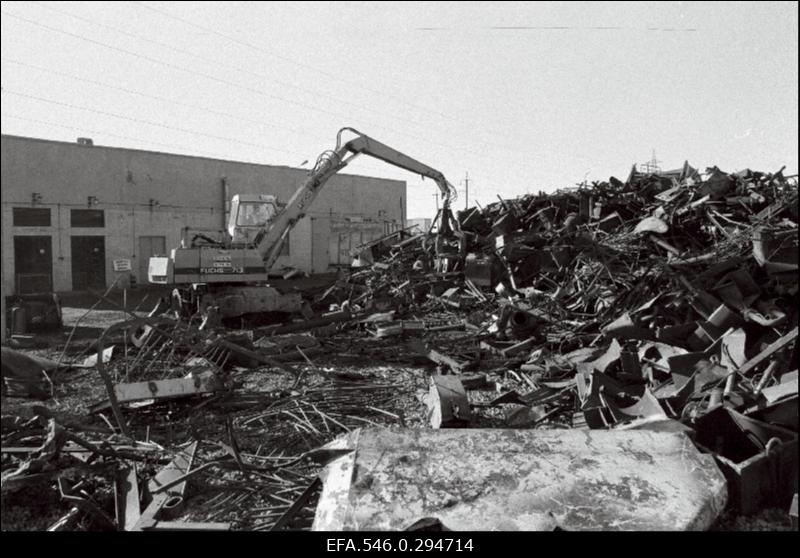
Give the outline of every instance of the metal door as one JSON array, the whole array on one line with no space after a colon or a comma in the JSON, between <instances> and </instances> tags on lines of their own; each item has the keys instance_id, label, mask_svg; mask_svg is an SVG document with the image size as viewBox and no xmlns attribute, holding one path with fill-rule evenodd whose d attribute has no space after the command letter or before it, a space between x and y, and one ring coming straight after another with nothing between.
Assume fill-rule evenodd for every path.
<instances>
[{"instance_id":1,"label":"metal door","mask_svg":"<svg viewBox=\"0 0 800 558\"><path fill-rule=\"evenodd\" d=\"M52 255L52 236L14 236L14 253L15 287L17 294L39 293L52 291L52 270L53 266Z\"/></svg>"},{"instance_id":2,"label":"metal door","mask_svg":"<svg viewBox=\"0 0 800 558\"><path fill-rule=\"evenodd\" d=\"M106 285L106 268L104 236L71 236L72 273L72 288L76 291L92 289L104 289Z\"/></svg>"}]
</instances>

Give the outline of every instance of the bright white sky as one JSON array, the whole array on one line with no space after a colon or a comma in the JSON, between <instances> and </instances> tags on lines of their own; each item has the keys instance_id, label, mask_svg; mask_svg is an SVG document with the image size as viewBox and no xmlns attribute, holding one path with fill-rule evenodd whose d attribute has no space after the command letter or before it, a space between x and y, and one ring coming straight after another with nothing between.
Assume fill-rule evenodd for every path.
<instances>
[{"instance_id":1,"label":"bright white sky","mask_svg":"<svg viewBox=\"0 0 800 558\"><path fill-rule=\"evenodd\" d=\"M337 129L349 125L443 172L461 191L456 207L464 205L463 178L470 173L470 202L491 203L499 195L508 197L616 176L625 179L632 164L646 162L654 149L663 169L679 167L685 159L698 168L716 165L727 171L745 169L798 171L798 4L794 2L535 3L523 2L3 2L2 7L2 133L70 141L85 135L100 144L295 166L334 146ZM346 172L407 180L409 217L433 217L435 184L375 160L359 157Z\"/></svg>"}]
</instances>

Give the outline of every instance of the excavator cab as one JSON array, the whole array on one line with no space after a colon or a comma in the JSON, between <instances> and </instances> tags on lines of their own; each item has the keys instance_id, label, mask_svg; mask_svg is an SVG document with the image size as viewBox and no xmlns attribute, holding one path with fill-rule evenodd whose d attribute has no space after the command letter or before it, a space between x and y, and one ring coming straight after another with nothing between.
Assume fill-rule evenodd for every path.
<instances>
[{"instance_id":1,"label":"excavator cab","mask_svg":"<svg viewBox=\"0 0 800 558\"><path fill-rule=\"evenodd\" d=\"M228 225L228 233L231 238L232 244L251 244L258 233L268 227L278 212L277 197L270 195L234 195L231 202L230 215Z\"/></svg>"}]
</instances>

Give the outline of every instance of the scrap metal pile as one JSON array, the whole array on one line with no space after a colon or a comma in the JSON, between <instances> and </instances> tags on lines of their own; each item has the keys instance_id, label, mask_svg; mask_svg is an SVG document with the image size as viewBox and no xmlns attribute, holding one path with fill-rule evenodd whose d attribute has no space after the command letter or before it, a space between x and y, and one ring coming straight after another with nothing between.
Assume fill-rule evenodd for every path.
<instances>
[{"instance_id":1,"label":"scrap metal pile","mask_svg":"<svg viewBox=\"0 0 800 558\"><path fill-rule=\"evenodd\" d=\"M621 409L652 395L670 405L668 415L680 417L700 393L704 403L725 401L738 408L756 402L761 393L797 366L796 336L797 314L797 183L782 176L748 171L728 175L713 167L702 181L697 173L680 181L649 175L625 183L615 180L552 195L531 195L461 212L459 218L468 250L462 275L425 274L424 234L400 243L389 257L369 269L356 272L338 287L339 303L360 310L395 308L398 321L381 324L377 336L395 335L416 328L430 332L438 329L414 318L435 316L448 329L459 326L477 331L460 343L461 357L437 361L456 372L479 367L484 360L499 359L538 386L567 381L573 383L588 422L605 426L618 422L612 415L617 398ZM602 404L594 392L602 382L606 385Z\"/></svg>"},{"instance_id":2,"label":"scrap metal pile","mask_svg":"<svg viewBox=\"0 0 800 558\"><path fill-rule=\"evenodd\" d=\"M797 419L798 190L796 177L747 170L729 175L714 166L701 175L687 164L680 176L633 174L625 184L616 179L553 194L529 195L458 213L467 253L461 275L432 275L424 248L431 235L420 235L393 245L390 255L369 269L356 272L329 295L358 310L397 308L396 320L379 326L376 336L428 331L423 353L449 375L432 377L433 426L476 425L470 409L502 408L506 427L543 428L642 428L687 431L703 449L713 452L730 482L732 503L748 514L766 501L786 503L797 489L796 463ZM769 489L740 482L745 466L770 453L781 453L782 481ZM436 329L418 320L433 314L449 328L473 330L451 339L432 336ZM477 370L480 384L494 386L497 392L489 400L470 390Z\"/></svg>"},{"instance_id":3,"label":"scrap metal pile","mask_svg":"<svg viewBox=\"0 0 800 558\"><path fill-rule=\"evenodd\" d=\"M309 361L303 368L284 362L314 354L320 343L313 336L279 335L253 340L245 333L200 331L196 326L167 318L135 318L112 325L91 346L97 353L66 365L3 348L4 377L18 392L27 386L29 396L52 401L47 391L74 384L82 376L96 379L84 393L88 416L55 411L40 403L27 408L26 416L3 415L2 438L4 506L45 501L49 512L61 505L71 506L64 515L36 528L52 530L88 529L153 530L309 529L320 484L315 471L332 457L319 447L336 436L381 419L395 423L400 417L382 409L404 392L404 386L380 378L350 375L318 368ZM41 383L38 373L46 367L51 383ZM64 369L87 370L76 378Z\"/></svg>"},{"instance_id":4,"label":"scrap metal pile","mask_svg":"<svg viewBox=\"0 0 800 558\"><path fill-rule=\"evenodd\" d=\"M749 171L727 174L714 167L701 175L686 165L680 176L632 174L626 183L613 179L551 194L529 195L459 212L454 238L462 256L456 267L436 265L436 234L396 234L369 245L360 260L369 263L340 278L313 302L319 315L303 321L248 330L203 329L179 319L136 315L109 328L91 346L92 358L75 357L31 364L3 350L4 386L29 387L28 394L45 399L74 378L62 370L84 365L90 383L84 415L58 413L38 404L24 416L4 415L2 425L2 488L4 500L38 491L70 508L51 528L204 530L310 528L320 494L319 468L364 444L404 438L404 429L451 427L665 432L688 437L726 476L728 502L745 515L769 505L787 506L797 488L797 405L798 191L796 177ZM678 528L706 528L719 513L725 489L715 486L701 515L688 517ZM329 502L316 511L318 526L348 528ZM559 519L560 528L612 528L596 517L590 521ZM411 440L416 450L441 441L419 431ZM415 467L402 448L396 448L398 471ZM458 508L450 494L442 503L440 518ZM653 445L650 435L623 434L638 444ZM494 439L502 451L516 454L508 439ZM671 439L662 453L684 447L682 439ZM349 449L327 443L347 434ZM376 434L371 427L390 427L399 435ZM522 436L519 443L538 451L537 441ZM496 481L473 470L476 484ZM379 523L397 529L409 517ZM598 447L617 447L601 434ZM48 370L41 382L30 370ZM654 519L640 528L659 528ZM473 494L469 506L483 501Z\"/></svg>"}]
</instances>

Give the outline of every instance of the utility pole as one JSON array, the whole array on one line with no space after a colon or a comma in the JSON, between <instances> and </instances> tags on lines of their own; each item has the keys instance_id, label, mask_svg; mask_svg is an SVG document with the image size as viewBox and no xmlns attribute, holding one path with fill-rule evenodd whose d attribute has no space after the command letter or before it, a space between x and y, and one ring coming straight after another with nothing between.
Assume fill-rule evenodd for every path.
<instances>
[{"instance_id":1,"label":"utility pole","mask_svg":"<svg viewBox=\"0 0 800 558\"><path fill-rule=\"evenodd\" d=\"M660 161L656 159L655 151L653 148L651 160L641 165L644 170L644 173L649 174L653 174L659 172L661 169L659 165Z\"/></svg>"},{"instance_id":2,"label":"utility pole","mask_svg":"<svg viewBox=\"0 0 800 558\"><path fill-rule=\"evenodd\" d=\"M431 195L434 196L436 201L436 207L437 213L439 210L439 196L438 192Z\"/></svg>"},{"instance_id":3,"label":"utility pole","mask_svg":"<svg viewBox=\"0 0 800 558\"><path fill-rule=\"evenodd\" d=\"M465 174L464 184L465 186L465 209L469 208L468 202L469 198L469 181L468 170Z\"/></svg>"}]
</instances>

